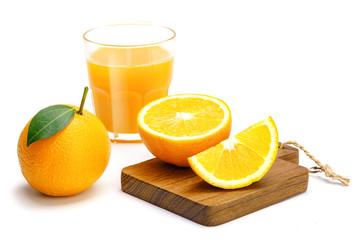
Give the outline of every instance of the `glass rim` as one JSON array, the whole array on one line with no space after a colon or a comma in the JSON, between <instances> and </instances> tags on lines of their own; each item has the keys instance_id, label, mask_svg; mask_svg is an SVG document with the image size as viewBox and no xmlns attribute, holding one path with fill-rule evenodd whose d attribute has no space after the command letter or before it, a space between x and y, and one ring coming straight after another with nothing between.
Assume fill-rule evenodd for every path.
<instances>
[{"instance_id":1,"label":"glass rim","mask_svg":"<svg viewBox=\"0 0 360 240\"><path fill-rule=\"evenodd\" d=\"M176 38L176 32L172 29L168 27L161 25L154 24L138 23L123 23L121 24L113 24L96 27L92 28L88 30L83 34L83 38L85 42L87 42L103 46L110 47L126 48L127 47L143 47L157 45L167 42ZM91 39L86 38L86 35L90 32L104 27L121 26L127 26L125 25L129 26L133 25L138 26L151 26L160 27L164 29L170 30L173 34L170 38L160 41L152 43L142 44L127 44L123 45L119 44L110 44L102 43L90 40Z\"/></svg>"}]
</instances>

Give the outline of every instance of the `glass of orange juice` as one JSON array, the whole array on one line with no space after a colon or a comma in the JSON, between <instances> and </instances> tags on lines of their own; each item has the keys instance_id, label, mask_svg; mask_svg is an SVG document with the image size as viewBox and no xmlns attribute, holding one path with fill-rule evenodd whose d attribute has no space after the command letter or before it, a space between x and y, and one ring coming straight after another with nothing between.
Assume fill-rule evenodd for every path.
<instances>
[{"instance_id":1,"label":"glass of orange juice","mask_svg":"<svg viewBox=\"0 0 360 240\"><path fill-rule=\"evenodd\" d=\"M172 77L173 68L175 39L176 33L171 29L163 26L148 24L115 24L91 29L83 34L89 79L95 113L99 119L103 122L109 133L110 139L114 142L139 142L140 139L137 128L137 115L139 111L143 106L152 101L162 97L167 96Z\"/></svg>"}]
</instances>

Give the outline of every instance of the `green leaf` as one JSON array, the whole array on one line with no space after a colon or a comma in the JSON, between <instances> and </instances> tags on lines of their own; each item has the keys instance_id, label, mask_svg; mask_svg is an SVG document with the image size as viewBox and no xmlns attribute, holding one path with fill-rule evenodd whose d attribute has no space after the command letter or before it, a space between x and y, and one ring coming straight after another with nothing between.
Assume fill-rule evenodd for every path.
<instances>
[{"instance_id":1,"label":"green leaf","mask_svg":"<svg viewBox=\"0 0 360 240\"><path fill-rule=\"evenodd\" d=\"M27 147L38 140L48 138L54 135L66 127L70 122L73 118L75 114L75 108L70 106L62 105L54 105L43 109L38 112L34 117L30 123L27 138Z\"/></svg>"}]
</instances>

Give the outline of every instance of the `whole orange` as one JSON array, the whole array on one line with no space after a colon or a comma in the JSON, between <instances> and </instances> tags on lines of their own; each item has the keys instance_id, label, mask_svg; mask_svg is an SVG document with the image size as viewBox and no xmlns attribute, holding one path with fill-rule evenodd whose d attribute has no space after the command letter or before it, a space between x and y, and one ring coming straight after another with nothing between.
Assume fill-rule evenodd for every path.
<instances>
[{"instance_id":1,"label":"whole orange","mask_svg":"<svg viewBox=\"0 0 360 240\"><path fill-rule=\"evenodd\" d=\"M54 196L67 196L74 195L83 191L88 188L98 180L105 170L108 164L111 152L111 146L108 134L102 122L93 114L83 109L82 115L76 114L69 124L63 130L48 138L39 140L26 147L28 130L31 119L27 124L21 133L18 143L17 150L20 165L22 173L29 184L35 189L47 195ZM78 111L78 106L74 108Z\"/></svg>"}]
</instances>

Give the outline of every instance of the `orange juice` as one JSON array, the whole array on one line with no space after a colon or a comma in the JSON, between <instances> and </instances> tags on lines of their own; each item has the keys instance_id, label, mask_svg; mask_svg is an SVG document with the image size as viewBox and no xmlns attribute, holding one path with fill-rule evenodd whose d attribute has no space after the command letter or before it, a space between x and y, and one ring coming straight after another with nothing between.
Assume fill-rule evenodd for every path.
<instances>
[{"instance_id":1,"label":"orange juice","mask_svg":"<svg viewBox=\"0 0 360 240\"><path fill-rule=\"evenodd\" d=\"M113 48L103 47L93 52L87 60L88 71L90 83L96 115L100 118L109 132L118 133L137 133L137 127L136 120L139 110L146 104L161 97L167 96L172 76L173 66L173 58L169 52L159 46L154 46L150 47L124 48Z\"/></svg>"}]
</instances>

